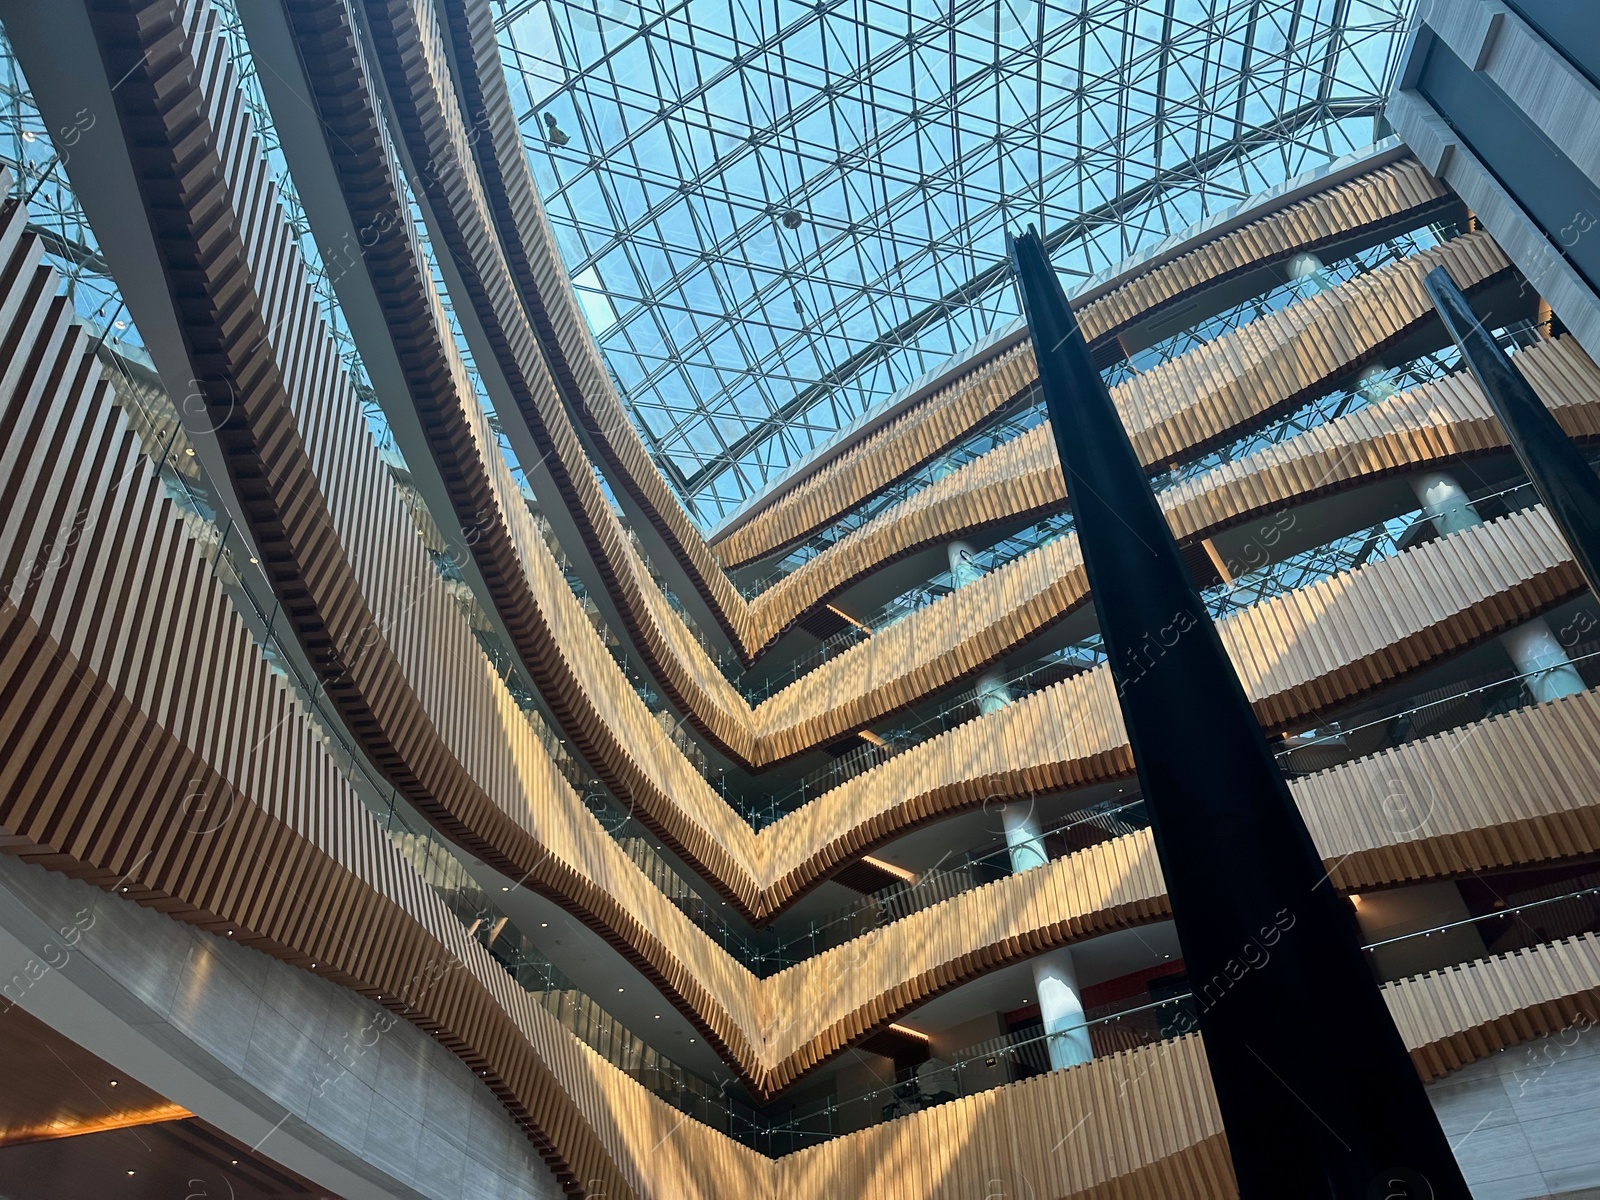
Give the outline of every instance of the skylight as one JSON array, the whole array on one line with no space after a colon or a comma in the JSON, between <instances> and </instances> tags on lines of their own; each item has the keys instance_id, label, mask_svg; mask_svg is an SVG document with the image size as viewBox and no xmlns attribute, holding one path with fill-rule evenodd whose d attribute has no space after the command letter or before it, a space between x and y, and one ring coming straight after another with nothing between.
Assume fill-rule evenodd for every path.
<instances>
[{"instance_id":1,"label":"skylight","mask_svg":"<svg viewBox=\"0 0 1600 1200\"><path fill-rule=\"evenodd\" d=\"M1070 285L1238 200L1369 144L1414 0L910 0L891 5L869 0L515 0L501 5L501 44L533 169L580 300L649 449L694 516L708 527L873 404L1017 314L1003 258L1003 231L1035 223Z\"/></svg>"}]
</instances>

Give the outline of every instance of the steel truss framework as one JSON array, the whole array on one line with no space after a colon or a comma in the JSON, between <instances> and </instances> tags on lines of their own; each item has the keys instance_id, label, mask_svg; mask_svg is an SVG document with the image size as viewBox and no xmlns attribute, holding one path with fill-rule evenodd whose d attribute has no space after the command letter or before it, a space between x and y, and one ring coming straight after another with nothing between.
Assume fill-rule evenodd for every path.
<instances>
[{"instance_id":1,"label":"steel truss framework","mask_svg":"<svg viewBox=\"0 0 1600 1200\"><path fill-rule=\"evenodd\" d=\"M1414 0L875 0L522 0L502 6L501 45L538 184L587 314L654 458L698 519L710 525L873 404L1017 313L1002 249L1003 229L1036 224L1070 285L1218 210L1368 143Z\"/></svg>"}]
</instances>

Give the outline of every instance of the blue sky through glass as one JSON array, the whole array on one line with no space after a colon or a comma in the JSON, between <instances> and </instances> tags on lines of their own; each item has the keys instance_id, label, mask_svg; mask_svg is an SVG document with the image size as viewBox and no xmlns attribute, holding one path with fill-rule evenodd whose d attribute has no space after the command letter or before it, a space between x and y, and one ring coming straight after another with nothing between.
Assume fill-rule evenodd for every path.
<instances>
[{"instance_id":1,"label":"blue sky through glass","mask_svg":"<svg viewBox=\"0 0 1600 1200\"><path fill-rule=\"evenodd\" d=\"M1414 0L915 0L889 6L872 0L511 0L500 7L501 44L533 169L584 310L648 448L700 523L709 527L862 412L1017 314L1017 303L1003 264L1003 232L1031 222L1045 234L1067 282L1090 275L1236 201L1368 144Z\"/></svg>"}]
</instances>

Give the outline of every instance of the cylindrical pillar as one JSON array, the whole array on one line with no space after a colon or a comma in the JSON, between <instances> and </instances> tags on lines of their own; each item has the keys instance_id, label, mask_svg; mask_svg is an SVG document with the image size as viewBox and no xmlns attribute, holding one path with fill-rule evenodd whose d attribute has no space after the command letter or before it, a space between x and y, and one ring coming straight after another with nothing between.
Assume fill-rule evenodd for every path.
<instances>
[{"instance_id":1,"label":"cylindrical pillar","mask_svg":"<svg viewBox=\"0 0 1600 1200\"><path fill-rule=\"evenodd\" d=\"M1368 404L1377 404L1396 395L1399 389L1390 377L1388 368L1380 362L1375 362L1368 365L1357 376L1356 389Z\"/></svg>"},{"instance_id":2,"label":"cylindrical pillar","mask_svg":"<svg viewBox=\"0 0 1600 1200\"><path fill-rule=\"evenodd\" d=\"M1526 684L1536 700L1542 703L1583 692L1585 686L1578 670L1560 644L1544 618L1537 618L1503 635L1500 640L1520 673L1526 676Z\"/></svg>"},{"instance_id":3,"label":"cylindrical pillar","mask_svg":"<svg viewBox=\"0 0 1600 1200\"><path fill-rule=\"evenodd\" d=\"M1033 960L1032 969L1052 1069L1060 1069L1089 1061L1092 1055L1074 964L1069 949L1064 948ZM1019 873L1048 863L1048 855L1032 804L1014 803L1000 809L1013 872Z\"/></svg>"},{"instance_id":4,"label":"cylindrical pillar","mask_svg":"<svg viewBox=\"0 0 1600 1200\"><path fill-rule=\"evenodd\" d=\"M975 686L980 715L987 716L1011 703L1013 698L1005 682L1003 671L996 667L979 678ZM957 540L947 544L948 563L953 587L958 589L982 577L984 573L976 564L977 552L969 543Z\"/></svg>"},{"instance_id":5,"label":"cylindrical pillar","mask_svg":"<svg viewBox=\"0 0 1600 1200\"><path fill-rule=\"evenodd\" d=\"M1440 536L1446 536L1483 524L1482 520L1455 478L1445 472L1429 472L1412 478L1412 488Z\"/></svg>"},{"instance_id":6,"label":"cylindrical pillar","mask_svg":"<svg viewBox=\"0 0 1600 1200\"><path fill-rule=\"evenodd\" d=\"M1314 294L1334 285L1326 273L1322 261L1315 253L1303 252L1290 259L1287 268L1288 274L1291 281L1303 283L1308 293Z\"/></svg>"},{"instance_id":7,"label":"cylindrical pillar","mask_svg":"<svg viewBox=\"0 0 1600 1200\"><path fill-rule=\"evenodd\" d=\"M1009 804L1000 810L1013 873L1018 873L1047 863L1048 856L1031 803L1021 802Z\"/></svg>"},{"instance_id":8,"label":"cylindrical pillar","mask_svg":"<svg viewBox=\"0 0 1600 1200\"><path fill-rule=\"evenodd\" d=\"M985 716L998 711L1011 703L1013 698L1002 670L997 668L986 673L978 679L975 687L980 715Z\"/></svg>"},{"instance_id":9,"label":"cylindrical pillar","mask_svg":"<svg viewBox=\"0 0 1600 1200\"><path fill-rule=\"evenodd\" d=\"M1527 677L1528 688L1538 702L1545 702L1585 691L1583 680L1544 618L1537 618L1501 636L1500 640L1519 673ZM1413 488L1437 531L1443 537L1484 523L1457 480L1446 472L1431 472L1413 478Z\"/></svg>"},{"instance_id":10,"label":"cylindrical pillar","mask_svg":"<svg viewBox=\"0 0 1600 1200\"><path fill-rule=\"evenodd\" d=\"M1071 950L1064 948L1032 960L1032 967L1052 1070L1058 1070L1089 1062L1093 1054Z\"/></svg>"},{"instance_id":11,"label":"cylindrical pillar","mask_svg":"<svg viewBox=\"0 0 1600 1200\"><path fill-rule=\"evenodd\" d=\"M956 540L947 544L948 564L954 588L960 588L982 577L984 573L976 564L977 551L968 542Z\"/></svg>"}]
</instances>

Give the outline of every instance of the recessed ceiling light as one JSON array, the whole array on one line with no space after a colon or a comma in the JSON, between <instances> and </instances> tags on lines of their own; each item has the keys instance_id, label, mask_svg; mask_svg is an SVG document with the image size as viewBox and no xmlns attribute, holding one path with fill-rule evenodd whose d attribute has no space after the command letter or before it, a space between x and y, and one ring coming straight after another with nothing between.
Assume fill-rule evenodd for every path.
<instances>
[{"instance_id":1,"label":"recessed ceiling light","mask_svg":"<svg viewBox=\"0 0 1600 1200\"><path fill-rule=\"evenodd\" d=\"M119 1085L119 1081L114 1079L109 1081L109 1087L115 1087Z\"/></svg>"}]
</instances>

